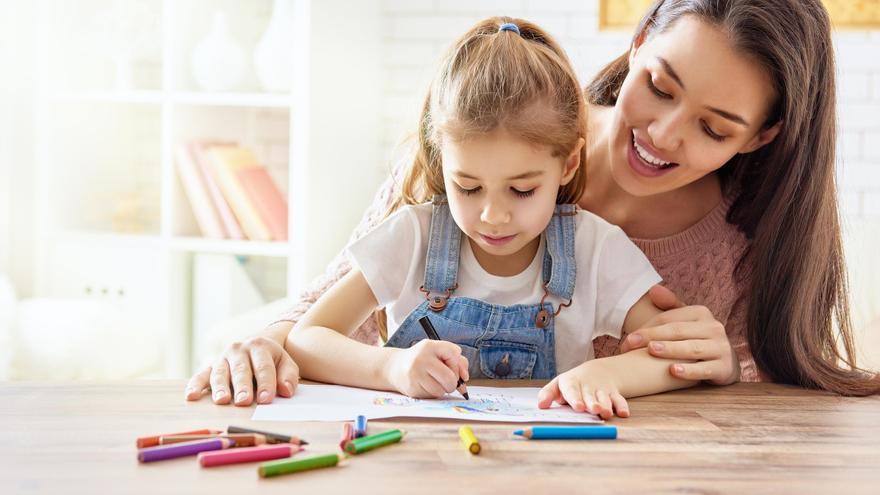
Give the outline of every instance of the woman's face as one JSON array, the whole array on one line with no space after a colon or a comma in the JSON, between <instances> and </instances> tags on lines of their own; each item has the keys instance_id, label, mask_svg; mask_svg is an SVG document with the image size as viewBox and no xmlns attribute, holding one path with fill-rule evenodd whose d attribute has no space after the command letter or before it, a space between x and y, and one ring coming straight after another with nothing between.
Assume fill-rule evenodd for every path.
<instances>
[{"instance_id":1,"label":"woman's face","mask_svg":"<svg viewBox=\"0 0 880 495\"><path fill-rule=\"evenodd\" d=\"M631 50L630 70L620 90L614 111L609 160L613 179L623 189L634 196L647 196L674 190L695 182L721 167L736 154L750 152L772 140L780 127L763 128L775 96L770 79L760 65L735 50L722 31L692 16L687 16L678 20L665 32L657 34Z\"/></svg>"}]
</instances>

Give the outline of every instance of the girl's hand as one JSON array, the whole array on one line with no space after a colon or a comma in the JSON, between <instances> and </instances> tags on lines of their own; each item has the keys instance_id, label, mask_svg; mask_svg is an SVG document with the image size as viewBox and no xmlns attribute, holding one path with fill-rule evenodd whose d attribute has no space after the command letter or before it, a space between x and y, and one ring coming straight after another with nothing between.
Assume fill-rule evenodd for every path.
<instances>
[{"instance_id":1,"label":"girl's hand","mask_svg":"<svg viewBox=\"0 0 880 495\"><path fill-rule=\"evenodd\" d=\"M414 398L438 398L456 390L459 377L466 381L469 379L467 358L461 355L461 347L450 342L424 339L408 349L395 349L395 352L387 362L386 371L388 382L401 393Z\"/></svg>"},{"instance_id":2,"label":"girl's hand","mask_svg":"<svg viewBox=\"0 0 880 495\"><path fill-rule=\"evenodd\" d=\"M224 405L234 401L236 406L249 406L253 401L254 375L256 379L257 402L261 404L271 403L276 394L286 397L292 397L299 379L299 368L290 356L279 343L270 338L260 336L231 344L215 362L191 377L186 387L186 399L191 401L200 399L205 391L212 392L213 403Z\"/></svg>"},{"instance_id":3,"label":"girl's hand","mask_svg":"<svg viewBox=\"0 0 880 495\"><path fill-rule=\"evenodd\" d=\"M626 399L619 393L619 385L616 380L615 373L603 366L603 359L588 361L566 372L559 375L541 389L538 396L538 408L547 409L555 402L562 404L569 404L575 411L595 414L605 419L611 418L615 413L622 418L629 417L630 413Z\"/></svg>"},{"instance_id":4,"label":"girl's hand","mask_svg":"<svg viewBox=\"0 0 880 495\"><path fill-rule=\"evenodd\" d=\"M651 355L674 360L694 360L698 362L675 364L670 366L670 373L677 378L692 380L704 380L717 385L727 385L739 380L740 368L738 359L727 337L725 327L716 319L709 309L703 306L686 306L667 288L658 285L649 290L649 296L656 307L666 311L645 323L642 328L631 333L621 342L621 353L646 346Z\"/></svg>"}]
</instances>

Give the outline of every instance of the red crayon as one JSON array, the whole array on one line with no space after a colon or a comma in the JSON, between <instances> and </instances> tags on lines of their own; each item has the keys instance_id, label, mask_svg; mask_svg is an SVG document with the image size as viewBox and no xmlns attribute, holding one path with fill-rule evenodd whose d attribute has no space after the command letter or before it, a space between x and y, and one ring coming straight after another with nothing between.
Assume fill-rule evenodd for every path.
<instances>
[{"instance_id":1,"label":"red crayon","mask_svg":"<svg viewBox=\"0 0 880 495\"><path fill-rule=\"evenodd\" d=\"M354 431L351 423L346 422L343 425L342 433L340 441L340 448L344 450L345 448L344 446L346 443L354 438Z\"/></svg>"},{"instance_id":2,"label":"red crayon","mask_svg":"<svg viewBox=\"0 0 880 495\"><path fill-rule=\"evenodd\" d=\"M289 444L277 444L273 445L268 445L225 450L199 453L198 460L202 467L208 467L232 464L261 461L285 458L290 457L303 450L301 447Z\"/></svg>"}]
</instances>

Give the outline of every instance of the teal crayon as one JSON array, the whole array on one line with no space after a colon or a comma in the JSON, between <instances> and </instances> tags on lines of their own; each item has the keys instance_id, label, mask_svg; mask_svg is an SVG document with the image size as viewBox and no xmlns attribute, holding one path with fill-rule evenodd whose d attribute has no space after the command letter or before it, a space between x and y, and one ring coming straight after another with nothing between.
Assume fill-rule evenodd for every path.
<instances>
[{"instance_id":1,"label":"teal crayon","mask_svg":"<svg viewBox=\"0 0 880 495\"><path fill-rule=\"evenodd\" d=\"M541 426L528 428L514 431L514 435L521 436L525 438L534 440L549 439L617 439L617 430L616 426L606 425L599 425L597 426Z\"/></svg>"}]
</instances>

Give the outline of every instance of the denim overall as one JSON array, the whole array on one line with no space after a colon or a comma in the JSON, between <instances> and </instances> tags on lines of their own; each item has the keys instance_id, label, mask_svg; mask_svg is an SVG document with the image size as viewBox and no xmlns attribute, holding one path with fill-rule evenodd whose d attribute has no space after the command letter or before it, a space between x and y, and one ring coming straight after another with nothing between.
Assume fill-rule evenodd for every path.
<instances>
[{"instance_id":1,"label":"denim overall","mask_svg":"<svg viewBox=\"0 0 880 495\"><path fill-rule=\"evenodd\" d=\"M544 232L543 277L545 291L540 303L505 306L489 304L475 299L451 296L457 286L461 237L461 231L453 220L445 197L434 197L424 281L422 289L427 299L411 312L385 345L400 348L409 347L427 337L417 320L427 314L441 339L458 344L469 362L470 378L511 379L552 379L556 374L554 328L554 316L564 307L570 305L575 285L576 265L574 256L575 204L557 205L552 219ZM552 303L544 301L549 293L567 301L554 312Z\"/></svg>"}]
</instances>

